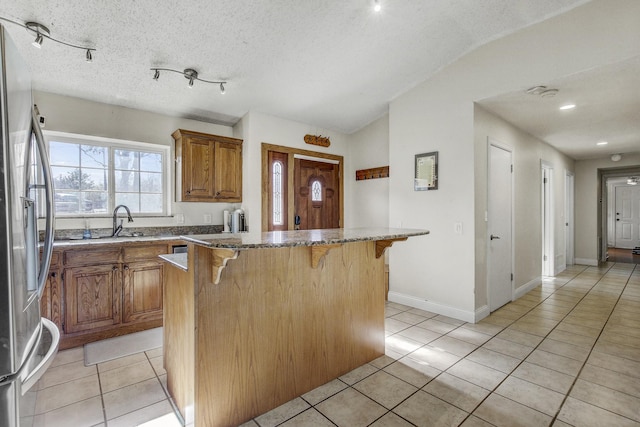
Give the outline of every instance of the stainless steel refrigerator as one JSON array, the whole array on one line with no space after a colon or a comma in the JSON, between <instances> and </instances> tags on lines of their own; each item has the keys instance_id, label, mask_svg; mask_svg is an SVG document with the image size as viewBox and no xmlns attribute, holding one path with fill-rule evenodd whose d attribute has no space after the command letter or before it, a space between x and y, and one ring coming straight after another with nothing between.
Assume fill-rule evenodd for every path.
<instances>
[{"instance_id":1,"label":"stainless steel refrigerator","mask_svg":"<svg viewBox=\"0 0 640 427\"><path fill-rule=\"evenodd\" d=\"M28 426L33 422L35 401L34 393L28 391L52 362L58 348L59 332L54 324L40 315L40 299L47 275L52 247L53 219L51 181L47 157L32 98L30 73L28 68L2 26L0 26L0 126L1 135L0 152L0 427ZM38 215L44 215L44 242L39 244Z\"/></svg>"}]
</instances>

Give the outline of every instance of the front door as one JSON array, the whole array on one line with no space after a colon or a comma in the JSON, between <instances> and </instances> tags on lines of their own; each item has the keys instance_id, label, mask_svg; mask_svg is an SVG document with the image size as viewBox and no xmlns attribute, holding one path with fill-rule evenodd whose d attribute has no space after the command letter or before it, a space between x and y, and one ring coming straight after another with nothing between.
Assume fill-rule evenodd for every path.
<instances>
[{"instance_id":1,"label":"front door","mask_svg":"<svg viewBox=\"0 0 640 427\"><path fill-rule=\"evenodd\" d=\"M512 172L511 168L512 162L512 154L509 150L490 143L489 147L488 188L488 269L489 305L490 311L494 311L512 300Z\"/></svg>"},{"instance_id":2,"label":"front door","mask_svg":"<svg viewBox=\"0 0 640 427\"><path fill-rule=\"evenodd\" d=\"M622 248L631 249L640 244L640 187L636 186L615 186L615 248Z\"/></svg>"},{"instance_id":3,"label":"front door","mask_svg":"<svg viewBox=\"0 0 640 427\"><path fill-rule=\"evenodd\" d=\"M295 206L295 229L323 229L340 227L339 180L339 164L296 158L294 170Z\"/></svg>"}]
</instances>

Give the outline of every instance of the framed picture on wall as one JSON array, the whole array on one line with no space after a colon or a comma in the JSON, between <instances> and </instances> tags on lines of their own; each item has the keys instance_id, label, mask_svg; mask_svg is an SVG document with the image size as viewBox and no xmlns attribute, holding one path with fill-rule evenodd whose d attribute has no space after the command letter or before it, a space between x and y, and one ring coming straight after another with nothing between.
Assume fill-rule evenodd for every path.
<instances>
[{"instance_id":1,"label":"framed picture on wall","mask_svg":"<svg viewBox=\"0 0 640 427\"><path fill-rule=\"evenodd\" d=\"M438 190L438 152L427 153L419 154L415 155L415 168L414 187L414 191Z\"/></svg>"}]
</instances>

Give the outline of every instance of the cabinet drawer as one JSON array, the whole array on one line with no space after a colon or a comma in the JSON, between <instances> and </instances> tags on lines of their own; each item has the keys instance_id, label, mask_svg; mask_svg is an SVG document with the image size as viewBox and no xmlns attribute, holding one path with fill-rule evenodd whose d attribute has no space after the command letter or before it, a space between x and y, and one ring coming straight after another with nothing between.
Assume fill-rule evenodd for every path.
<instances>
[{"instance_id":1,"label":"cabinet drawer","mask_svg":"<svg viewBox=\"0 0 640 427\"><path fill-rule=\"evenodd\" d=\"M160 255L169 253L167 244L163 244L159 245L150 245L129 247L125 247L123 251L123 262L129 262L133 260L150 259L156 259Z\"/></svg>"},{"instance_id":2,"label":"cabinet drawer","mask_svg":"<svg viewBox=\"0 0 640 427\"><path fill-rule=\"evenodd\" d=\"M65 266L76 265L102 264L119 262L120 254L120 247L112 247L108 248L87 250L69 250L64 253L64 262Z\"/></svg>"}]
</instances>

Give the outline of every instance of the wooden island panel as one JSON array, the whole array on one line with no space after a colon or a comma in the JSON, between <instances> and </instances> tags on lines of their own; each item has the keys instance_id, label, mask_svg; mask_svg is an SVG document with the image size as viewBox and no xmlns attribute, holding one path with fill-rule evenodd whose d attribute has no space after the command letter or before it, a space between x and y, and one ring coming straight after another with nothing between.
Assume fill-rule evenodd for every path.
<instances>
[{"instance_id":1,"label":"wooden island panel","mask_svg":"<svg viewBox=\"0 0 640 427\"><path fill-rule=\"evenodd\" d=\"M188 243L187 260L177 255L162 256L166 262L164 296L164 358L169 392L187 425L212 427L238 425L258 416L359 367L384 354L385 269L383 251L390 246L409 237L429 234L428 230L370 228L366 229L340 229L183 236Z\"/></svg>"},{"instance_id":2,"label":"wooden island panel","mask_svg":"<svg viewBox=\"0 0 640 427\"><path fill-rule=\"evenodd\" d=\"M311 247L293 247L240 251L237 259L228 261L217 286L213 282L216 249L195 246L196 298L196 331L195 420L197 426L219 426L240 424L336 378L384 354L384 259L376 259L375 242L366 241L345 244L331 249L315 269L311 264Z\"/></svg>"}]
</instances>

